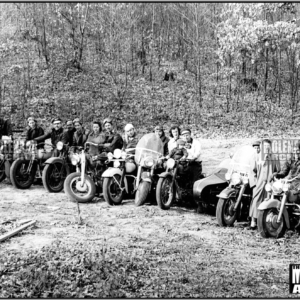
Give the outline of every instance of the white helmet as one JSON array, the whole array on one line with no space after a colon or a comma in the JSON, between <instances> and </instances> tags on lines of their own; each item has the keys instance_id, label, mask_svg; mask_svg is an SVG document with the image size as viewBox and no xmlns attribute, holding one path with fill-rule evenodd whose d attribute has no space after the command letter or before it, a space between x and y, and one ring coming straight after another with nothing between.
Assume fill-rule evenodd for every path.
<instances>
[{"instance_id":1,"label":"white helmet","mask_svg":"<svg viewBox=\"0 0 300 300\"><path fill-rule=\"evenodd\" d=\"M133 125L129 123L130 124L127 124L124 128L125 132L130 131L128 130L134 129L134 126Z\"/></svg>"}]
</instances>

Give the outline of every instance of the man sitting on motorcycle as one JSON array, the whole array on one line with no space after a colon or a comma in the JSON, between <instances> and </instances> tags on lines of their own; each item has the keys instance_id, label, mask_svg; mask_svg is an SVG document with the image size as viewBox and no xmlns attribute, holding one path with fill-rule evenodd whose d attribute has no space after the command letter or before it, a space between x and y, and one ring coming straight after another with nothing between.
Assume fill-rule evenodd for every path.
<instances>
[{"instance_id":1,"label":"man sitting on motorcycle","mask_svg":"<svg viewBox=\"0 0 300 300\"><path fill-rule=\"evenodd\" d=\"M84 128L82 125L81 121L77 118L73 120L74 128L75 126L76 131L74 132L72 146L74 147L84 147L84 145L86 142L90 133L90 131L89 130Z\"/></svg>"},{"instance_id":2,"label":"man sitting on motorcycle","mask_svg":"<svg viewBox=\"0 0 300 300\"><path fill-rule=\"evenodd\" d=\"M52 154L52 157L57 157L59 154L58 150L56 148L56 144L60 141L64 144L68 144L69 140L67 139L69 138L68 134L62 127L62 120L59 118L55 118L51 120L51 122L53 125L53 127L51 131L50 131L46 134L39 137L34 138L33 140L34 140L38 143L46 140L47 139L51 138L51 142L53 146L55 148Z\"/></svg>"},{"instance_id":3,"label":"man sitting on motorcycle","mask_svg":"<svg viewBox=\"0 0 300 300\"><path fill-rule=\"evenodd\" d=\"M155 134L160 138L163 143L164 149L164 155L165 157L168 153L168 146L169 138L167 138L164 132L163 126L159 125L155 127Z\"/></svg>"},{"instance_id":4,"label":"man sitting on motorcycle","mask_svg":"<svg viewBox=\"0 0 300 300\"><path fill-rule=\"evenodd\" d=\"M124 128L125 134L124 139L123 150L136 148L137 142L138 144L138 139L134 126L131 124L127 124ZM135 154L135 150L132 150L127 153Z\"/></svg>"},{"instance_id":5,"label":"man sitting on motorcycle","mask_svg":"<svg viewBox=\"0 0 300 300\"><path fill-rule=\"evenodd\" d=\"M73 138L74 134L76 131L76 130L73 125L73 121L71 120L67 120L66 123L68 138L69 142L69 146L72 147L73 145Z\"/></svg>"},{"instance_id":6,"label":"man sitting on motorcycle","mask_svg":"<svg viewBox=\"0 0 300 300\"><path fill-rule=\"evenodd\" d=\"M168 158L172 158L175 160L185 161L186 160L188 156L188 152L187 151L184 147L185 143L182 139L179 139L175 142L177 143L177 147L172 150L171 151L166 157L168 160ZM187 171L183 165L179 163L178 167L179 173L183 173L183 172Z\"/></svg>"},{"instance_id":7,"label":"man sitting on motorcycle","mask_svg":"<svg viewBox=\"0 0 300 300\"><path fill-rule=\"evenodd\" d=\"M29 117L28 120L29 129L27 130L25 143L27 146L27 142L32 141L36 138L44 135L44 131L42 127L37 126L37 119L36 121L33 117ZM43 145L45 144L41 143L37 145L37 149L41 149L45 146Z\"/></svg>"},{"instance_id":8,"label":"man sitting on motorcycle","mask_svg":"<svg viewBox=\"0 0 300 300\"><path fill-rule=\"evenodd\" d=\"M2 136L8 136L12 141L13 137L12 128L11 123L9 119L5 120L3 120L5 119L0 117L0 141L2 138Z\"/></svg>"},{"instance_id":9,"label":"man sitting on motorcycle","mask_svg":"<svg viewBox=\"0 0 300 300\"><path fill-rule=\"evenodd\" d=\"M191 131L189 128L185 128L187 129L182 130L182 137L186 144L185 147L187 149L188 155L187 159L191 161L189 165L189 171L192 173L193 181L194 182L201 178L202 178L202 162L200 158L201 154L201 145L199 141L191 137Z\"/></svg>"},{"instance_id":10,"label":"man sitting on motorcycle","mask_svg":"<svg viewBox=\"0 0 300 300\"><path fill-rule=\"evenodd\" d=\"M112 120L111 118L107 118L103 121L103 125L106 132L105 133L105 138L106 136L105 142L103 145L103 151L113 153L115 149L122 149L123 145L123 140L120 134L114 132L112 124L113 124Z\"/></svg>"}]
</instances>

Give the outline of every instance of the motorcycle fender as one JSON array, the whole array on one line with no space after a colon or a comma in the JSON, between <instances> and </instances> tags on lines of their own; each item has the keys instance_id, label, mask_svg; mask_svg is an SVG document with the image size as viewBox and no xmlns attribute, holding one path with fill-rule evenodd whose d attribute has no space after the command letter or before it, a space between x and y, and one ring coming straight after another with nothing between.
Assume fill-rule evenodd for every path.
<instances>
[{"instance_id":1,"label":"motorcycle fender","mask_svg":"<svg viewBox=\"0 0 300 300\"><path fill-rule=\"evenodd\" d=\"M70 169L68 165L68 164L65 163L64 160L58 157L52 157L48 159L47 159L44 164L46 165L47 164L52 164L58 162L62 162L65 166L67 173L68 174L70 174Z\"/></svg>"},{"instance_id":2,"label":"motorcycle fender","mask_svg":"<svg viewBox=\"0 0 300 300\"><path fill-rule=\"evenodd\" d=\"M103 178L107 178L115 176L113 175L118 175L122 176L122 171L118 168L109 167L108 169L103 172L102 177ZM124 181L126 193L128 193L128 185L127 180L125 175L124 180Z\"/></svg>"},{"instance_id":3,"label":"motorcycle fender","mask_svg":"<svg viewBox=\"0 0 300 300\"><path fill-rule=\"evenodd\" d=\"M166 178L168 176L172 176L170 172L162 172L164 173L159 174L159 178Z\"/></svg>"},{"instance_id":4,"label":"motorcycle fender","mask_svg":"<svg viewBox=\"0 0 300 300\"><path fill-rule=\"evenodd\" d=\"M281 202L275 199L272 199L264 201L259 205L258 210L265 210L273 207L276 208L280 207ZM283 213L285 220L287 228L290 228L290 225L288 213L286 208L284 206Z\"/></svg>"},{"instance_id":5,"label":"motorcycle fender","mask_svg":"<svg viewBox=\"0 0 300 300\"><path fill-rule=\"evenodd\" d=\"M151 178L143 178L140 180L147 182L152 183L152 182Z\"/></svg>"},{"instance_id":6,"label":"motorcycle fender","mask_svg":"<svg viewBox=\"0 0 300 300\"><path fill-rule=\"evenodd\" d=\"M228 187L225 189L218 195L215 197L223 198L227 199L234 194L236 194L236 190L233 188Z\"/></svg>"}]
</instances>

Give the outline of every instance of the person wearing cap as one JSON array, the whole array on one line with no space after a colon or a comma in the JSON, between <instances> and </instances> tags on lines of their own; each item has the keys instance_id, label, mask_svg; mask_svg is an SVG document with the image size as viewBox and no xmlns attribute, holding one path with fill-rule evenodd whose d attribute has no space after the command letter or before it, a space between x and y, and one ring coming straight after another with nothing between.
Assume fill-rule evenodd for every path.
<instances>
[{"instance_id":1,"label":"person wearing cap","mask_svg":"<svg viewBox=\"0 0 300 300\"><path fill-rule=\"evenodd\" d=\"M62 127L62 120L59 118L53 118L51 121L51 122L53 126L52 130L51 130L47 133L39 137L32 139L38 142L39 143L45 141L45 140L50 138L52 144L55 148L53 152L53 156L57 156L58 154L58 152L56 148L56 144L60 141L64 143L62 144L68 144L69 140L69 138L68 134Z\"/></svg>"},{"instance_id":2,"label":"person wearing cap","mask_svg":"<svg viewBox=\"0 0 300 300\"><path fill-rule=\"evenodd\" d=\"M66 123L67 130L66 131L68 135L69 145L71 148L73 145L73 138L74 134L76 131L75 127L74 129L73 121L71 120L67 120Z\"/></svg>"},{"instance_id":3,"label":"person wearing cap","mask_svg":"<svg viewBox=\"0 0 300 300\"><path fill-rule=\"evenodd\" d=\"M138 142L138 137L137 137L135 129L133 125L131 124L127 124L124 128L125 133L124 135L124 139L123 150L130 149L131 149L135 148ZM133 154L135 153L135 150L133 150L129 152Z\"/></svg>"},{"instance_id":4,"label":"person wearing cap","mask_svg":"<svg viewBox=\"0 0 300 300\"><path fill-rule=\"evenodd\" d=\"M185 142L181 139L178 139L176 142L177 145L175 149L174 147L166 158L173 158L175 160L186 160L188 156L188 152L187 151L184 147L185 146Z\"/></svg>"},{"instance_id":5,"label":"person wearing cap","mask_svg":"<svg viewBox=\"0 0 300 300\"><path fill-rule=\"evenodd\" d=\"M29 141L31 141L38 137L42 136L44 135L44 131L43 128L42 128L37 125L37 120L32 117L30 117L27 119L29 128L26 133L25 145ZM37 145L37 149L40 149L44 147L44 143L40 143Z\"/></svg>"},{"instance_id":6,"label":"person wearing cap","mask_svg":"<svg viewBox=\"0 0 300 300\"><path fill-rule=\"evenodd\" d=\"M177 147L177 140L179 139L180 133L180 129L178 125L174 125L170 127L169 134L170 138L168 144L168 152L170 153L173 149Z\"/></svg>"},{"instance_id":7,"label":"person wearing cap","mask_svg":"<svg viewBox=\"0 0 300 300\"><path fill-rule=\"evenodd\" d=\"M258 208L260 204L267 196L267 192L265 191L265 187L266 183L270 181L274 172L280 172L280 165L278 160L272 153L272 143L269 139L264 139L261 143L261 148L265 152L263 159L258 161L256 160L255 164L254 171L256 175L256 180L255 185L253 189L253 198L250 205L249 213L250 219L251 217L250 229L257 229L257 222Z\"/></svg>"},{"instance_id":8,"label":"person wearing cap","mask_svg":"<svg viewBox=\"0 0 300 300\"><path fill-rule=\"evenodd\" d=\"M164 152L164 156L168 155L169 151L168 150L168 145L169 139L170 138L166 137L163 127L164 126L159 125L155 127L154 131L156 135L160 138L163 144Z\"/></svg>"},{"instance_id":9,"label":"person wearing cap","mask_svg":"<svg viewBox=\"0 0 300 300\"><path fill-rule=\"evenodd\" d=\"M72 146L75 147L83 147L88 138L90 131L82 126L82 121L81 123L80 119L77 118L73 120L73 123L76 131L75 132L73 136ZM99 122L99 124L101 128L101 124Z\"/></svg>"},{"instance_id":10,"label":"person wearing cap","mask_svg":"<svg viewBox=\"0 0 300 300\"><path fill-rule=\"evenodd\" d=\"M114 153L112 152L116 149L122 149L123 145L123 140L120 134L116 133L113 129L112 123L113 125L113 123L111 118L106 118L105 120L104 118L103 124L105 131L105 135L106 139L104 144L103 145L103 151L105 152L109 152Z\"/></svg>"},{"instance_id":11,"label":"person wearing cap","mask_svg":"<svg viewBox=\"0 0 300 300\"><path fill-rule=\"evenodd\" d=\"M0 139L2 139L2 136L8 136L12 141L13 137L12 126L10 120L8 119L4 120L4 118L0 117Z\"/></svg>"},{"instance_id":12,"label":"person wearing cap","mask_svg":"<svg viewBox=\"0 0 300 300\"><path fill-rule=\"evenodd\" d=\"M182 137L186 144L185 147L187 149L188 155L187 159L191 161L189 165L189 169L192 174L194 182L202 177L202 162L200 157L201 155L201 145L199 141L194 138L191 137L191 130L188 128L184 128L181 133Z\"/></svg>"}]
</instances>

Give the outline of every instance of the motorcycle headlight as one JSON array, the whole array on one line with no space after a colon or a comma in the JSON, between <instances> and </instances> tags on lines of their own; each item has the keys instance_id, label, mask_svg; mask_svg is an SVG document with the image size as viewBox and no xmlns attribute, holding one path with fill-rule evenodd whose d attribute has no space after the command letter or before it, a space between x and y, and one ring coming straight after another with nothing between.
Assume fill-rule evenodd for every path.
<instances>
[{"instance_id":1,"label":"motorcycle headlight","mask_svg":"<svg viewBox=\"0 0 300 300\"><path fill-rule=\"evenodd\" d=\"M290 184L286 183L282 186L284 187L282 188L284 192L288 191L289 189L289 185Z\"/></svg>"},{"instance_id":2,"label":"motorcycle headlight","mask_svg":"<svg viewBox=\"0 0 300 300\"><path fill-rule=\"evenodd\" d=\"M231 178L231 175L228 171L225 175L225 178L228 182Z\"/></svg>"},{"instance_id":3,"label":"motorcycle headlight","mask_svg":"<svg viewBox=\"0 0 300 300\"><path fill-rule=\"evenodd\" d=\"M115 149L113 155L114 157L118 159L121 158L122 152L120 149Z\"/></svg>"},{"instance_id":4,"label":"motorcycle headlight","mask_svg":"<svg viewBox=\"0 0 300 300\"><path fill-rule=\"evenodd\" d=\"M124 151L122 151L121 158L124 159L127 157L127 153Z\"/></svg>"},{"instance_id":5,"label":"motorcycle headlight","mask_svg":"<svg viewBox=\"0 0 300 300\"><path fill-rule=\"evenodd\" d=\"M71 156L71 161L72 165L77 165L80 161L80 156L77 154L75 154Z\"/></svg>"},{"instance_id":6,"label":"motorcycle headlight","mask_svg":"<svg viewBox=\"0 0 300 300\"><path fill-rule=\"evenodd\" d=\"M114 161L113 164L114 167L117 168L120 166L120 162L118 161Z\"/></svg>"},{"instance_id":7,"label":"motorcycle headlight","mask_svg":"<svg viewBox=\"0 0 300 300\"><path fill-rule=\"evenodd\" d=\"M167 163L167 168L170 169L174 168L175 164L175 160L171 158L168 159L166 165Z\"/></svg>"},{"instance_id":8,"label":"motorcycle headlight","mask_svg":"<svg viewBox=\"0 0 300 300\"><path fill-rule=\"evenodd\" d=\"M153 166L154 164L154 159L152 157L148 157L146 158L145 158L144 162L144 166L146 167L150 167L149 168Z\"/></svg>"},{"instance_id":9,"label":"motorcycle headlight","mask_svg":"<svg viewBox=\"0 0 300 300\"><path fill-rule=\"evenodd\" d=\"M281 181L279 180L277 181L275 181L272 186L272 190L274 194L281 194L283 190L283 185Z\"/></svg>"},{"instance_id":10,"label":"motorcycle headlight","mask_svg":"<svg viewBox=\"0 0 300 300\"><path fill-rule=\"evenodd\" d=\"M241 183L241 178L239 173L233 173L231 177L231 181L233 185L237 185Z\"/></svg>"},{"instance_id":11,"label":"motorcycle headlight","mask_svg":"<svg viewBox=\"0 0 300 300\"><path fill-rule=\"evenodd\" d=\"M62 150L63 148L63 144L64 146L63 142L59 141L56 146L56 147L58 150Z\"/></svg>"},{"instance_id":12,"label":"motorcycle headlight","mask_svg":"<svg viewBox=\"0 0 300 300\"><path fill-rule=\"evenodd\" d=\"M265 190L268 192L270 192L272 188L270 183L267 183L265 187Z\"/></svg>"},{"instance_id":13,"label":"motorcycle headlight","mask_svg":"<svg viewBox=\"0 0 300 300\"><path fill-rule=\"evenodd\" d=\"M247 183L248 185L249 181L248 177L243 177L242 181L245 186Z\"/></svg>"},{"instance_id":14,"label":"motorcycle headlight","mask_svg":"<svg viewBox=\"0 0 300 300\"><path fill-rule=\"evenodd\" d=\"M108 160L112 160L114 155L110 152L107 154Z\"/></svg>"}]
</instances>

